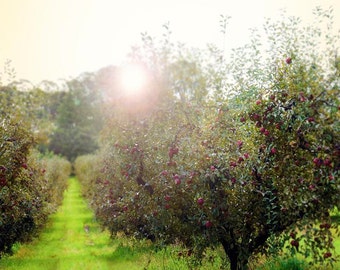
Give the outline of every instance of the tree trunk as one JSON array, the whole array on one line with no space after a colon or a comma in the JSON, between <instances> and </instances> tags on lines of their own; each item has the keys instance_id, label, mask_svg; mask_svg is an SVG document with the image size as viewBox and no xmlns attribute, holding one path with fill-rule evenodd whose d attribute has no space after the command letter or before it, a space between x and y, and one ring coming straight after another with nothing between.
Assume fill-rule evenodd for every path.
<instances>
[{"instance_id":1,"label":"tree trunk","mask_svg":"<svg viewBox=\"0 0 340 270\"><path fill-rule=\"evenodd\" d=\"M230 270L247 270L248 268L247 264L248 266L249 255L247 254L241 254L240 250L239 252L239 247L237 246L233 243L228 243L224 241L221 241L226 254L228 256L230 263Z\"/></svg>"}]
</instances>

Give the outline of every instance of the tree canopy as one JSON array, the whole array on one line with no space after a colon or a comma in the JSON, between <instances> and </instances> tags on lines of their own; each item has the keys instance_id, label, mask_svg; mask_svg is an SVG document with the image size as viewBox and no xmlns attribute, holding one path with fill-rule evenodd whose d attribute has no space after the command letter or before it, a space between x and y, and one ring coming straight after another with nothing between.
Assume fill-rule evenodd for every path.
<instances>
[{"instance_id":1,"label":"tree canopy","mask_svg":"<svg viewBox=\"0 0 340 270\"><path fill-rule=\"evenodd\" d=\"M91 186L90 199L98 217L113 234L121 231L130 236L148 238L158 243L168 244L180 242L186 249L200 257L206 248L223 247L232 269L246 269L250 258L259 253L273 253L283 249L287 240L290 252L313 257L313 262L333 261L331 250L333 246L331 231L339 226L330 219L330 211L335 207L339 207L339 168L340 164L339 125L339 70L336 57L336 47L339 41L331 32L332 12L316 9L316 18L329 25L327 33L320 30L321 24L303 27L297 18L283 16L281 22L266 21L262 36L259 31L253 30L250 44L234 50L230 60L224 59L223 52L213 45L209 45L206 50L193 49L171 43L165 34L160 42L147 35L143 35L143 45L131 52L131 61L144 63L153 75L146 91L148 97L155 92L156 99L125 100L115 106L107 117L102 139L103 143L100 153L91 160L91 179L85 180ZM315 47L320 41L323 45L320 51Z\"/></svg>"}]
</instances>

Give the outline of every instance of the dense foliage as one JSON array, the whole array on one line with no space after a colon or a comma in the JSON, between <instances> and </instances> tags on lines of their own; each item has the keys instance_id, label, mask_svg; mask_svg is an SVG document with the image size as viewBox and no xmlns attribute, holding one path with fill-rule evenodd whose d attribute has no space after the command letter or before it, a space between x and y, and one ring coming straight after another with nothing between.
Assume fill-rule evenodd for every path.
<instances>
[{"instance_id":1,"label":"dense foliage","mask_svg":"<svg viewBox=\"0 0 340 270\"><path fill-rule=\"evenodd\" d=\"M66 186L66 181L70 172L70 164L66 161L60 158L54 157L43 157L37 152L33 150L33 137L23 123L17 122L13 119L5 119L1 119L0 126L0 210L1 214L0 219L0 257L5 253L9 253L14 243L19 242L26 241L42 228L47 219L48 215L55 211L56 207L61 203L62 196Z\"/></svg>"},{"instance_id":2,"label":"dense foliage","mask_svg":"<svg viewBox=\"0 0 340 270\"><path fill-rule=\"evenodd\" d=\"M249 259L258 253L272 253L281 250L288 239L291 253L299 252L307 257L312 256L314 263L334 260L331 230L339 227L330 219L330 210L339 205L340 131L339 120L339 69L334 57L338 40L329 32L322 34L321 25L301 27L298 19L288 17L279 22L267 21L264 28L265 44L261 43L260 34L254 30L250 44L235 50L229 62L224 60L222 52L212 45L206 50L192 50L180 44L178 48L170 42L166 33L160 44L147 35L143 36L143 45L132 52L131 59L145 64L153 76L142 97L137 100L127 97L114 100L108 105L106 126L104 130L101 151L95 156L80 158L76 161L76 169L81 181L87 185L86 190L97 216L113 234L122 231L127 235L150 239L158 243L180 243L191 253L201 257L206 248L222 246L230 262L231 269L246 269ZM331 18L331 12L316 11L317 19ZM315 44L322 44L323 52L316 50ZM328 31L331 31L331 21L327 21Z\"/></svg>"},{"instance_id":3,"label":"dense foliage","mask_svg":"<svg viewBox=\"0 0 340 270\"><path fill-rule=\"evenodd\" d=\"M46 222L49 215L55 211L60 204L67 185L67 180L71 170L71 165L68 161L47 152L49 141L49 136L53 129L56 115L56 109L63 92L47 92L33 86L27 82L8 82L6 85L0 80L0 257L11 252L13 244L29 240L39 232ZM6 67L7 72L12 72Z\"/></svg>"}]
</instances>

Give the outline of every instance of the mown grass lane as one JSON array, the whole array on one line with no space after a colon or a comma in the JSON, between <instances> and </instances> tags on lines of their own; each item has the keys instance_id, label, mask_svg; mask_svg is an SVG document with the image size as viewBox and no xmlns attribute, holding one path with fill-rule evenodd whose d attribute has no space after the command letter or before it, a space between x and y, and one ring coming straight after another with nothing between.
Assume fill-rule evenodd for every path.
<instances>
[{"instance_id":1,"label":"mown grass lane","mask_svg":"<svg viewBox=\"0 0 340 270\"><path fill-rule=\"evenodd\" d=\"M68 188L64 195L63 204L55 214L51 216L46 227L37 239L28 244L17 246L14 255L0 260L0 269L9 270L68 270L75 269L79 270L106 269L141 269L141 264L137 263L135 257L121 256L121 249L118 243L110 240L109 233L101 230L100 226L95 222L92 211L88 208L87 204L81 195L80 185L76 178L70 178Z\"/></svg>"}]
</instances>

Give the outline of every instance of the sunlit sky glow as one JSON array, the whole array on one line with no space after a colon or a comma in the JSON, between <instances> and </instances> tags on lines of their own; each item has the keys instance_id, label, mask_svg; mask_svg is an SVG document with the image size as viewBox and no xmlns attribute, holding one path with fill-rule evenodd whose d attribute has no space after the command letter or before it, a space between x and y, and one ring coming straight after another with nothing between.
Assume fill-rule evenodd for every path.
<instances>
[{"instance_id":1,"label":"sunlit sky glow","mask_svg":"<svg viewBox=\"0 0 340 270\"><path fill-rule=\"evenodd\" d=\"M54 81L76 76L85 71L95 71L107 65L118 65L123 61L131 46L139 42L141 32L147 32L153 36L160 36L163 24L169 21L173 39L195 46L203 46L207 43L221 44L223 38L220 33L219 22L219 15L224 14L232 17L227 29L226 42L227 49L245 43L249 34L249 28L261 25L265 17L277 18L281 8L285 8L289 14L299 16L307 21L311 19L313 8L318 5L325 7L333 6L335 18L336 27L340 29L340 0L334 0L228 0L124 0L119 1L113 0L0 0L0 71L5 60L10 59L17 74L17 79L27 79L35 83L39 82L45 79Z\"/></svg>"},{"instance_id":2,"label":"sunlit sky glow","mask_svg":"<svg viewBox=\"0 0 340 270\"><path fill-rule=\"evenodd\" d=\"M123 89L125 89L125 94L130 96L133 95L138 94L143 89L146 84L148 79L146 71L143 67L136 64L128 64L130 65L126 65L122 66L121 70L121 74L120 78Z\"/></svg>"}]
</instances>

